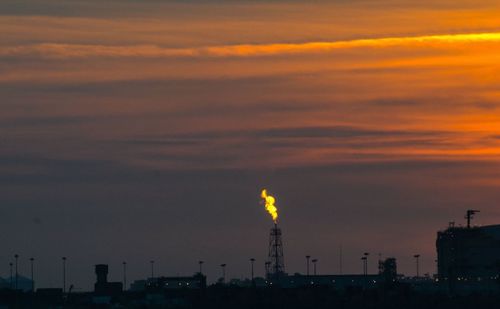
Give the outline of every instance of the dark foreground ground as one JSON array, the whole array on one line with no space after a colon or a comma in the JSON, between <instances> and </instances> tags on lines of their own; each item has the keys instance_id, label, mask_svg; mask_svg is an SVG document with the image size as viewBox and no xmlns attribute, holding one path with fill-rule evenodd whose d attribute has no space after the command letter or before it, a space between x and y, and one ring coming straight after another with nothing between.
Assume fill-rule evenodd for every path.
<instances>
[{"instance_id":1,"label":"dark foreground ground","mask_svg":"<svg viewBox=\"0 0 500 309\"><path fill-rule=\"evenodd\" d=\"M500 308L500 292L477 292L458 295L447 292L419 292L413 291L408 287L403 286L365 290L355 288L340 292L329 288L315 287L291 289L273 289L269 288L261 289L232 287L212 286L202 290L153 291L133 293L128 292L113 296L96 295L92 293L83 293L64 295L60 294L48 295L40 295L29 293L14 293L8 290L0 291L0 308L253 308L284 308L288 309L299 308L365 308L369 309L388 308L406 309L419 308Z\"/></svg>"}]
</instances>

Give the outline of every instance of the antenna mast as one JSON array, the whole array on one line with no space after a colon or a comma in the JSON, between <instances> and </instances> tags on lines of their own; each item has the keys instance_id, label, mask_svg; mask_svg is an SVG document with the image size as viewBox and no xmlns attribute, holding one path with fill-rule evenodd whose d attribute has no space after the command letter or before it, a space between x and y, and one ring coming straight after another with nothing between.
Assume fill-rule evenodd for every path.
<instances>
[{"instance_id":1,"label":"antenna mast","mask_svg":"<svg viewBox=\"0 0 500 309\"><path fill-rule=\"evenodd\" d=\"M469 228L472 226L470 225L472 218L473 220L474 214L481 212L478 210L474 210L468 209L470 210L467 210L466 214L465 219L467 219L467 228Z\"/></svg>"},{"instance_id":2,"label":"antenna mast","mask_svg":"<svg viewBox=\"0 0 500 309\"><path fill-rule=\"evenodd\" d=\"M273 278L278 285L279 276L284 273L284 259L282 238L281 235L282 235L281 230L275 222L273 229L272 227L269 242L269 247L268 260L270 264L270 269L273 273Z\"/></svg>"}]
</instances>

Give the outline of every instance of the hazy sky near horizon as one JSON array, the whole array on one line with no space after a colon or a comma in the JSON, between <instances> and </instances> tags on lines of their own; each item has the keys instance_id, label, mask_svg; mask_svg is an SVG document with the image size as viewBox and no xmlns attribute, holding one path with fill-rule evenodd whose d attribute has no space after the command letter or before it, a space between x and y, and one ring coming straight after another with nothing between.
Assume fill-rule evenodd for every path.
<instances>
[{"instance_id":1,"label":"hazy sky near horizon","mask_svg":"<svg viewBox=\"0 0 500 309\"><path fill-rule=\"evenodd\" d=\"M374 272L376 255L396 256L401 273L414 274L413 254L421 253L424 272L435 271L435 234L452 220L461 223L467 208L481 209L476 224L500 224L498 201L500 197L500 3L496 1L416 1L412 0L346 1L193 1L103 1L5 0L0 3L0 239L0 277L6 277L13 254L21 254L21 273L27 273L29 256L37 258L39 286L60 286L60 256L68 256L69 280L78 289L89 290L94 282L93 263L110 263L110 279L121 280L121 261L129 262L131 280L146 277L151 259L157 260L157 273L168 275L189 274L197 270L197 260L205 260L209 280L216 280L219 263L227 263L229 277L248 276L250 256L264 263L271 220L259 202L260 190L265 187L276 197L284 237L286 270L303 273L306 253L318 258L320 273L338 272L338 247L344 246L344 273L361 271L360 255L367 251L372 254L370 268Z\"/></svg>"}]
</instances>

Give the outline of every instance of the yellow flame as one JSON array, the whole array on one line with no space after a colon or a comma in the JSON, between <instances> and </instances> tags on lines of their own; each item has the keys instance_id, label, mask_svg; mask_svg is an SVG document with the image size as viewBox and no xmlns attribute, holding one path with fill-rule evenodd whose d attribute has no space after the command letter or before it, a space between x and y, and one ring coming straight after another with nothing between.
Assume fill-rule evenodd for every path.
<instances>
[{"instance_id":1,"label":"yellow flame","mask_svg":"<svg viewBox=\"0 0 500 309\"><path fill-rule=\"evenodd\" d=\"M278 210L276 206L274 205L275 201L275 199L274 197L267 194L267 190L265 189L263 189L261 195L261 196L265 201L265 207L269 214L272 216L274 223L277 223L278 214Z\"/></svg>"}]
</instances>

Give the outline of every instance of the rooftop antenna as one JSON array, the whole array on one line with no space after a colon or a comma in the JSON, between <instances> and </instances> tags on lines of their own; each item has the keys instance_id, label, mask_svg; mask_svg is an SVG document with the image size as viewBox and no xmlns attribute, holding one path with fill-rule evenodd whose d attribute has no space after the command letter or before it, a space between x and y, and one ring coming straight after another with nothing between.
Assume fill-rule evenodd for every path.
<instances>
[{"instance_id":1,"label":"rooftop antenna","mask_svg":"<svg viewBox=\"0 0 500 309\"><path fill-rule=\"evenodd\" d=\"M469 228L471 227L470 224L472 218L473 220L474 214L481 212L478 210L474 210L468 209L470 210L467 210L465 218L467 219L467 228Z\"/></svg>"}]
</instances>

